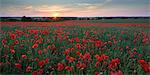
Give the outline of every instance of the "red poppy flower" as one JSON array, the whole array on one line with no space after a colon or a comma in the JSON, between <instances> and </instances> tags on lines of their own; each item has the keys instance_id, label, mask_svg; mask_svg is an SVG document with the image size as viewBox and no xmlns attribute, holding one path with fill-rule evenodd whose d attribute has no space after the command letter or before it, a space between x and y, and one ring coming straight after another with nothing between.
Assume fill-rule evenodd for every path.
<instances>
[{"instance_id":1,"label":"red poppy flower","mask_svg":"<svg viewBox=\"0 0 150 75\"><path fill-rule=\"evenodd\" d=\"M76 69L78 69L80 67L80 63L79 61L76 65Z\"/></svg>"},{"instance_id":2,"label":"red poppy flower","mask_svg":"<svg viewBox=\"0 0 150 75\"><path fill-rule=\"evenodd\" d=\"M97 53L95 56L95 58L98 59L96 60L100 62L104 59L101 57L100 57Z\"/></svg>"},{"instance_id":3,"label":"red poppy flower","mask_svg":"<svg viewBox=\"0 0 150 75\"><path fill-rule=\"evenodd\" d=\"M31 47L33 48L37 48L38 46L38 44L35 44Z\"/></svg>"},{"instance_id":4,"label":"red poppy flower","mask_svg":"<svg viewBox=\"0 0 150 75\"><path fill-rule=\"evenodd\" d=\"M32 74L33 75L37 75L37 71L33 71Z\"/></svg>"},{"instance_id":5,"label":"red poppy flower","mask_svg":"<svg viewBox=\"0 0 150 75\"><path fill-rule=\"evenodd\" d=\"M42 54L42 50L38 50L38 54L41 55Z\"/></svg>"},{"instance_id":6,"label":"red poppy flower","mask_svg":"<svg viewBox=\"0 0 150 75\"><path fill-rule=\"evenodd\" d=\"M72 43L75 41L72 39L70 39L69 42Z\"/></svg>"},{"instance_id":7,"label":"red poppy flower","mask_svg":"<svg viewBox=\"0 0 150 75\"><path fill-rule=\"evenodd\" d=\"M86 67L86 64L84 63L83 62L80 66L83 71Z\"/></svg>"},{"instance_id":8,"label":"red poppy flower","mask_svg":"<svg viewBox=\"0 0 150 75\"><path fill-rule=\"evenodd\" d=\"M38 72L40 74L42 74L44 72L43 69L39 69Z\"/></svg>"},{"instance_id":9,"label":"red poppy flower","mask_svg":"<svg viewBox=\"0 0 150 75\"><path fill-rule=\"evenodd\" d=\"M35 58L34 61L38 62L40 60L37 58Z\"/></svg>"},{"instance_id":10,"label":"red poppy flower","mask_svg":"<svg viewBox=\"0 0 150 75\"><path fill-rule=\"evenodd\" d=\"M99 61L98 61L95 63L95 66L97 69L99 65Z\"/></svg>"},{"instance_id":11,"label":"red poppy flower","mask_svg":"<svg viewBox=\"0 0 150 75\"><path fill-rule=\"evenodd\" d=\"M126 49L129 49L129 46L126 46Z\"/></svg>"},{"instance_id":12,"label":"red poppy flower","mask_svg":"<svg viewBox=\"0 0 150 75\"><path fill-rule=\"evenodd\" d=\"M44 65L45 63L45 61L43 60L38 63L38 64L40 67Z\"/></svg>"},{"instance_id":13,"label":"red poppy flower","mask_svg":"<svg viewBox=\"0 0 150 75\"><path fill-rule=\"evenodd\" d=\"M62 71L64 69L64 65L62 63L58 63L57 66L58 66L57 70L60 71Z\"/></svg>"},{"instance_id":14,"label":"red poppy flower","mask_svg":"<svg viewBox=\"0 0 150 75\"><path fill-rule=\"evenodd\" d=\"M51 45L49 45L48 44L47 49L50 49L51 47Z\"/></svg>"},{"instance_id":15,"label":"red poppy flower","mask_svg":"<svg viewBox=\"0 0 150 75\"><path fill-rule=\"evenodd\" d=\"M74 49L75 48L70 48L70 52L71 50L73 53Z\"/></svg>"},{"instance_id":16,"label":"red poppy flower","mask_svg":"<svg viewBox=\"0 0 150 75\"><path fill-rule=\"evenodd\" d=\"M11 34L10 37L12 40L15 40L17 36L15 34Z\"/></svg>"},{"instance_id":17,"label":"red poppy flower","mask_svg":"<svg viewBox=\"0 0 150 75\"><path fill-rule=\"evenodd\" d=\"M94 72L94 75L100 75L100 73L98 72Z\"/></svg>"},{"instance_id":18,"label":"red poppy flower","mask_svg":"<svg viewBox=\"0 0 150 75\"><path fill-rule=\"evenodd\" d=\"M102 54L101 57L103 60L108 60L109 56L107 56L104 54Z\"/></svg>"},{"instance_id":19,"label":"red poppy flower","mask_svg":"<svg viewBox=\"0 0 150 75\"><path fill-rule=\"evenodd\" d=\"M117 41L115 40L112 42L115 44L117 44Z\"/></svg>"},{"instance_id":20,"label":"red poppy flower","mask_svg":"<svg viewBox=\"0 0 150 75\"><path fill-rule=\"evenodd\" d=\"M97 60L99 57L99 55L97 54L94 56Z\"/></svg>"},{"instance_id":21,"label":"red poppy flower","mask_svg":"<svg viewBox=\"0 0 150 75\"><path fill-rule=\"evenodd\" d=\"M76 55L80 56L81 53L78 51L76 51Z\"/></svg>"},{"instance_id":22,"label":"red poppy flower","mask_svg":"<svg viewBox=\"0 0 150 75\"><path fill-rule=\"evenodd\" d=\"M97 41L95 41L96 46L99 48L102 46L102 42L99 40Z\"/></svg>"},{"instance_id":23,"label":"red poppy flower","mask_svg":"<svg viewBox=\"0 0 150 75\"><path fill-rule=\"evenodd\" d=\"M109 43L107 44L112 45L112 42L110 41L107 42Z\"/></svg>"},{"instance_id":24,"label":"red poppy flower","mask_svg":"<svg viewBox=\"0 0 150 75\"><path fill-rule=\"evenodd\" d=\"M32 69L33 68L29 66L26 68L26 72L30 72Z\"/></svg>"},{"instance_id":25,"label":"red poppy flower","mask_svg":"<svg viewBox=\"0 0 150 75\"><path fill-rule=\"evenodd\" d=\"M69 51L70 52L67 48L63 53L63 54L68 55Z\"/></svg>"},{"instance_id":26,"label":"red poppy flower","mask_svg":"<svg viewBox=\"0 0 150 75\"><path fill-rule=\"evenodd\" d=\"M87 44L88 41L84 39L82 39L83 44Z\"/></svg>"},{"instance_id":27,"label":"red poppy flower","mask_svg":"<svg viewBox=\"0 0 150 75\"><path fill-rule=\"evenodd\" d=\"M77 38L79 37L74 38L74 40L78 43L81 41Z\"/></svg>"},{"instance_id":28,"label":"red poppy flower","mask_svg":"<svg viewBox=\"0 0 150 75\"><path fill-rule=\"evenodd\" d=\"M13 49L11 49L11 54L14 54L15 52L15 50Z\"/></svg>"},{"instance_id":29,"label":"red poppy flower","mask_svg":"<svg viewBox=\"0 0 150 75\"><path fill-rule=\"evenodd\" d=\"M142 57L142 54L138 54L139 57Z\"/></svg>"},{"instance_id":30,"label":"red poppy flower","mask_svg":"<svg viewBox=\"0 0 150 75\"><path fill-rule=\"evenodd\" d=\"M64 68L68 71L72 71L74 69L72 67L68 66L67 66Z\"/></svg>"},{"instance_id":31,"label":"red poppy flower","mask_svg":"<svg viewBox=\"0 0 150 75\"><path fill-rule=\"evenodd\" d=\"M120 64L120 61L117 57L116 59L112 59L111 63L112 61L112 64L118 63L116 64Z\"/></svg>"},{"instance_id":32,"label":"red poppy flower","mask_svg":"<svg viewBox=\"0 0 150 75\"><path fill-rule=\"evenodd\" d=\"M35 39L39 37L37 33L34 37Z\"/></svg>"},{"instance_id":33,"label":"red poppy flower","mask_svg":"<svg viewBox=\"0 0 150 75\"><path fill-rule=\"evenodd\" d=\"M90 53L85 53L83 57L83 59L89 59L90 57Z\"/></svg>"},{"instance_id":34,"label":"red poppy flower","mask_svg":"<svg viewBox=\"0 0 150 75\"><path fill-rule=\"evenodd\" d=\"M47 58L46 57L45 64L48 64L49 63L49 59Z\"/></svg>"},{"instance_id":35,"label":"red poppy flower","mask_svg":"<svg viewBox=\"0 0 150 75\"><path fill-rule=\"evenodd\" d=\"M110 75L123 75L122 71L118 70L120 71L116 72L111 71Z\"/></svg>"},{"instance_id":36,"label":"red poppy flower","mask_svg":"<svg viewBox=\"0 0 150 75\"><path fill-rule=\"evenodd\" d=\"M149 42L149 38L145 38L141 41L144 43Z\"/></svg>"},{"instance_id":37,"label":"red poppy flower","mask_svg":"<svg viewBox=\"0 0 150 75\"><path fill-rule=\"evenodd\" d=\"M76 48L80 49L81 47L81 46L78 42L76 45Z\"/></svg>"},{"instance_id":38,"label":"red poppy flower","mask_svg":"<svg viewBox=\"0 0 150 75\"><path fill-rule=\"evenodd\" d=\"M117 57L116 59L112 59L111 63L109 63L108 68L111 69L116 68L119 63L120 65L120 61Z\"/></svg>"},{"instance_id":39,"label":"red poppy flower","mask_svg":"<svg viewBox=\"0 0 150 75\"><path fill-rule=\"evenodd\" d=\"M14 43L15 45L20 43L19 42L17 39Z\"/></svg>"},{"instance_id":40,"label":"red poppy flower","mask_svg":"<svg viewBox=\"0 0 150 75\"><path fill-rule=\"evenodd\" d=\"M138 61L141 65L144 71L149 74L150 72L150 67L149 67L147 62L144 60L138 60Z\"/></svg>"},{"instance_id":41,"label":"red poppy flower","mask_svg":"<svg viewBox=\"0 0 150 75\"><path fill-rule=\"evenodd\" d=\"M22 55L23 60L24 59L27 59L27 56L26 55Z\"/></svg>"},{"instance_id":42,"label":"red poppy flower","mask_svg":"<svg viewBox=\"0 0 150 75\"><path fill-rule=\"evenodd\" d=\"M8 42L6 41L8 40L4 39L3 38L2 43L6 44Z\"/></svg>"},{"instance_id":43,"label":"red poppy flower","mask_svg":"<svg viewBox=\"0 0 150 75\"><path fill-rule=\"evenodd\" d=\"M16 63L15 66L19 69L21 69L22 65L18 63Z\"/></svg>"},{"instance_id":44,"label":"red poppy flower","mask_svg":"<svg viewBox=\"0 0 150 75\"><path fill-rule=\"evenodd\" d=\"M146 66L142 66L143 70L148 74L150 74L150 67Z\"/></svg>"},{"instance_id":45,"label":"red poppy flower","mask_svg":"<svg viewBox=\"0 0 150 75\"><path fill-rule=\"evenodd\" d=\"M70 56L68 54L66 57L66 60L69 60L70 58Z\"/></svg>"},{"instance_id":46,"label":"red poppy flower","mask_svg":"<svg viewBox=\"0 0 150 75\"><path fill-rule=\"evenodd\" d=\"M142 65L146 65L148 63L146 61L141 59L142 60L138 60L138 62Z\"/></svg>"},{"instance_id":47,"label":"red poppy flower","mask_svg":"<svg viewBox=\"0 0 150 75\"><path fill-rule=\"evenodd\" d=\"M76 59L72 57L70 57L69 60L70 63L74 62Z\"/></svg>"}]
</instances>

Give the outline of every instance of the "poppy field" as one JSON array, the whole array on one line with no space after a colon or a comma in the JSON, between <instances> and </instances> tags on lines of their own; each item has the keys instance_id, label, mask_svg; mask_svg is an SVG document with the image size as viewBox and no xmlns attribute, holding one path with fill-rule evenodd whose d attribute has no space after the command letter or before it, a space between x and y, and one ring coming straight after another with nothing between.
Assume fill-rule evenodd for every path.
<instances>
[{"instance_id":1,"label":"poppy field","mask_svg":"<svg viewBox=\"0 0 150 75\"><path fill-rule=\"evenodd\" d=\"M1 25L0 36L1 36L0 45L1 45L0 50L0 74L20 74L41 75L97 75L129 75L150 74L150 27L145 25L146 26L139 26L141 25L136 26L132 24L130 24L134 26L111 26L113 27L105 26L96 26L89 24L88 26L84 25L61 26L33 25L23 25L25 26L17 25ZM68 24L73 24L72 22Z\"/></svg>"}]
</instances>

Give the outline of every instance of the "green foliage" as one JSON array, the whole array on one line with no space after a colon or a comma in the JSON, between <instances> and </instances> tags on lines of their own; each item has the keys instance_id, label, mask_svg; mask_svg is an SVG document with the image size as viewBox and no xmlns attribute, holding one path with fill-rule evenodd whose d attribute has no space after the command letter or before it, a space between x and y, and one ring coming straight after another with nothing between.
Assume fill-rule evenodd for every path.
<instances>
[{"instance_id":1,"label":"green foliage","mask_svg":"<svg viewBox=\"0 0 150 75\"><path fill-rule=\"evenodd\" d=\"M114 71L116 71L120 70L125 74L146 74L143 70L139 63L137 61L141 59L145 59L148 63L150 59L150 52L149 48L150 42L142 43L144 42L142 42L144 38L150 38L150 31L147 30L150 28L127 27L114 27L108 28L89 26L90 27L72 26L65 26L55 27L55 26L47 28L45 27L39 27L29 26L25 28L21 28L20 26L16 26L10 27L6 26L2 26L1 29L4 32L1 32L1 40L0 57L0 68L1 74L31 74L35 71L39 71L37 70L42 69L44 70L43 74L47 74L51 73L56 74L94 74L94 72L98 72L103 74L104 75L110 74L111 70L108 69L108 64L114 59L119 57L120 63ZM76 51L80 51L83 56L86 53L90 53L90 58L93 60L89 62L87 60L86 63L86 68L85 70L77 69L77 71L75 65L76 67L77 62L80 62L85 63L80 57L76 55ZM100 62L99 67L95 67L96 60L95 56L96 54L100 55L104 54L110 57L105 62L109 63L104 65L104 61ZM66 59L66 55L64 55L64 51L69 48L74 48L74 51L69 52L69 56L76 58L75 62L69 63ZM66 66L73 66L73 71L69 72L65 69L62 71L57 71L57 63L63 63L65 67ZM89 40L101 40L103 43L108 42L103 46L99 48L96 47L93 42L89 42ZM47 58L49 59L49 63L41 67L37 64L41 61L46 59ZM41 40L42 37L42 41L43 42L39 43L37 48L32 48L32 47L36 42L37 40ZM76 42L70 43L69 40L76 37L78 38L80 42ZM19 63L23 65L22 66L21 69L16 68L15 63ZM29 29L36 30L40 30L36 33L29 33ZM26 72L27 65L32 67L32 69L30 72ZM12 33L16 35L17 36L15 40L14 40L10 38ZM48 34L44 34L39 31L42 30L48 30ZM12 50L10 46L14 46L15 54L11 53L11 49ZM76 48L77 43L81 44L81 49ZM87 44L82 43L82 39L88 40ZM15 31L19 30L23 31L23 34L20 34ZM21 55L26 55L28 59L23 59ZM3 39L7 39L7 43L2 43ZM130 50L132 54L134 52L138 53L132 56L129 52ZM19 44L14 44L14 43L17 39L19 42ZM38 54L38 50L42 50L42 54ZM53 48L47 48L49 45L52 47L53 44L55 47ZM113 37L113 36L117 37L113 39L109 39ZM40 59L38 60L40 61L35 61L36 58ZM137 42L134 42L135 39L138 39ZM44 53L45 48L48 51ZM64 39L67 35L69 37L65 39ZM113 44L108 44L109 41ZM102 69L104 69L107 71L102 71ZM143 56L139 57L139 55L140 54ZM38 35L37 39L35 36ZM117 41L116 45L114 42ZM84 47L86 48L84 51ZM94 53L91 52L94 51ZM137 35L134 34L136 33ZM128 46L129 48L126 47Z\"/></svg>"}]
</instances>

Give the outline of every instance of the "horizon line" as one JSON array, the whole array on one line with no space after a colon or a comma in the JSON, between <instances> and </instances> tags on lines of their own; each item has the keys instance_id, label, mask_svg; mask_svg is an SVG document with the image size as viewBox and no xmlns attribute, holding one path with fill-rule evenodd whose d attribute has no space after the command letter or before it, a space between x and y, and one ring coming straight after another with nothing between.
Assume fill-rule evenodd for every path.
<instances>
[{"instance_id":1,"label":"horizon line","mask_svg":"<svg viewBox=\"0 0 150 75\"><path fill-rule=\"evenodd\" d=\"M150 16L56 16L59 17L150 17ZM52 16L27 16L23 15L26 17L54 17ZM0 16L1 17L24 17L22 16Z\"/></svg>"}]
</instances>

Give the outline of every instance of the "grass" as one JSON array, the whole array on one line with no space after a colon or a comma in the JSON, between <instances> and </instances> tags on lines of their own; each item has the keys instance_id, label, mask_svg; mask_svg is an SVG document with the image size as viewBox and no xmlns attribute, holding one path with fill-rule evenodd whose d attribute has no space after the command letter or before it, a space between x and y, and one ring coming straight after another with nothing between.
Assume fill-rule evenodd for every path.
<instances>
[{"instance_id":1,"label":"grass","mask_svg":"<svg viewBox=\"0 0 150 75\"><path fill-rule=\"evenodd\" d=\"M150 23L150 19L104 19L102 20L91 20L88 22L95 22L98 23L96 22L103 23L144 23L149 24Z\"/></svg>"},{"instance_id":2,"label":"grass","mask_svg":"<svg viewBox=\"0 0 150 75\"><path fill-rule=\"evenodd\" d=\"M62 74L95 74L96 72L101 73L103 74L101 75L107 75L112 73L110 72L114 72L117 73L120 71L124 74L148 74L143 69L138 61L142 59L146 62L149 63L150 57L149 52L150 54L150 43L149 41L143 42L143 39L148 38L150 38L150 28L148 27L113 27L107 28L103 27L87 26L89 27L75 26L61 26L57 27L53 26L49 27L31 26L25 27L14 26L8 27L10 26L3 26L5 27L1 27L1 40L0 57L0 61L1 65L0 66L1 74L34 74L32 73L41 74L53 74L57 75ZM100 61L99 62L95 56L96 55L102 56L103 55L108 56L108 59ZM120 60L114 63L118 63L117 66L113 67L110 69L107 67L111 65L111 63L116 59ZM58 63L64 64L61 71L58 70ZM48 59L48 63L43 63L43 66L38 64L42 61L46 62L46 59ZM32 69L30 71L26 71L27 67L29 67L29 65ZM34 43L35 44L39 44L37 48L33 48ZM76 69L76 67L77 63L81 63L78 69ZM20 67L16 66L16 62L23 66ZM12 34L13 34L17 37L14 39L12 39ZM78 51L81 53L80 56L75 53ZM81 65L81 64L85 64L86 66L84 69ZM26 55L27 57L26 59L22 57L22 55ZM19 40L19 44L15 44L17 40L18 42ZM95 66L97 61L99 66ZM15 50L15 53L12 53L12 50ZM40 50L43 52L39 53L39 51ZM20 30L20 32L19 32L15 30ZM140 53L143 56L139 56ZM76 60L74 60L70 58L74 58ZM35 59L39 59L36 62ZM30 32L29 30L34 30ZM83 42L83 40L88 42ZM64 55L65 52L69 52L65 54ZM69 57L67 61L67 59L68 55ZM100 43L100 47L98 46ZM72 40L73 42L69 41ZM39 31L34 31L37 30ZM42 31L45 30L47 31Z\"/></svg>"}]
</instances>

